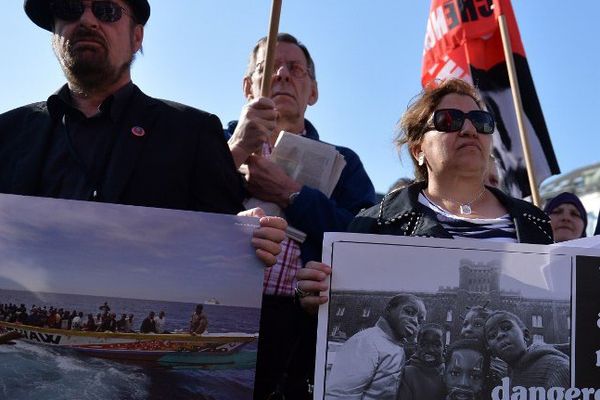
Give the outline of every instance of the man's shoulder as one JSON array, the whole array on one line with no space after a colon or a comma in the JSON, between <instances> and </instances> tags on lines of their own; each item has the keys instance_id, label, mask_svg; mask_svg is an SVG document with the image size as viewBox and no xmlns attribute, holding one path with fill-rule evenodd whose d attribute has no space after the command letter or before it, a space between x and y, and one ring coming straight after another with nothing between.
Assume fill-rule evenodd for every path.
<instances>
[{"instance_id":1,"label":"man's shoulder","mask_svg":"<svg viewBox=\"0 0 600 400\"><path fill-rule=\"evenodd\" d=\"M348 160L349 159L354 159L358 160L360 159L357 153L351 149L350 148L319 140L320 141L331 145L335 147L338 152L343 155L346 160L347 162Z\"/></svg>"},{"instance_id":2,"label":"man's shoulder","mask_svg":"<svg viewBox=\"0 0 600 400\"><path fill-rule=\"evenodd\" d=\"M339 145L326 141L322 140L318 137L313 137L309 135L307 135L307 137L313 140L315 140L322 143L330 145L336 148L336 150L340 152L345 158L347 161L349 158L354 159L359 159L359 157L357 153L351 149L347 147Z\"/></svg>"},{"instance_id":3,"label":"man's shoulder","mask_svg":"<svg viewBox=\"0 0 600 400\"><path fill-rule=\"evenodd\" d=\"M318 132L314 125L307 119L303 120L305 121L306 137L335 147L346 159L350 158L354 158L359 159L359 156L352 149L322 140L321 140Z\"/></svg>"},{"instance_id":4,"label":"man's shoulder","mask_svg":"<svg viewBox=\"0 0 600 400\"><path fill-rule=\"evenodd\" d=\"M48 114L47 102L43 101L27 104L0 114L0 120L4 121L9 120L16 118L21 118L31 114L38 113Z\"/></svg>"},{"instance_id":5,"label":"man's shoulder","mask_svg":"<svg viewBox=\"0 0 600 400\"><path fill-rule=\"evenodd\" d=\"M372 343L378 341L383 334L380 328L373 326L362 330L356 333L349 338L347 342L370 342Z\"/></svg>"},{"instance_id":6,"label":"man's shoulder","mask_svg":"<svg viewBox=\"0 0 600 400\"><path fill-rule=\"evenodd\" d=\"M171 100L151 97L140 92L144 102L147 107L156 108L160 112L167 113L171 113L175 115L184 116L192 118L202 118L207 119L216 117L215 115L206 111L181 103Z\"/></svg>"}]
</instances>

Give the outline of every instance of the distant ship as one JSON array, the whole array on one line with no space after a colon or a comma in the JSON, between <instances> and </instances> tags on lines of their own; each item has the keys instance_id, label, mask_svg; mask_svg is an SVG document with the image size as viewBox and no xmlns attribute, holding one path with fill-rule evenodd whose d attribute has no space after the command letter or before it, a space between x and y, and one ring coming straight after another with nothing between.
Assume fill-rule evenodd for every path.
<instances>
[{"instance_id":1,"label":"distant ship","mask_svg":"<svg viewBox=\"0 0 600 400\"><path fill-rule=\"evenodd\" d=\"M205 301L204 300L204 304L209 305L220 305L220 303L216 298L212 298Z\"/></svg>"}]
</instances>

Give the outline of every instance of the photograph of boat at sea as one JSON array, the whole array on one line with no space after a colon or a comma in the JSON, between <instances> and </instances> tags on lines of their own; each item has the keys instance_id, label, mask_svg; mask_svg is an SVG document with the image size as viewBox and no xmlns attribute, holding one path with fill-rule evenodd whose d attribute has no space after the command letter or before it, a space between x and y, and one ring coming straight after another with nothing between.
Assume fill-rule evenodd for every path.
<instances>
[{"instance_id":1,"label":"photograph of boat at sea","mask_svg":"<svg viewBox=\"0 0 600 400\"><path fill-rule=\"evenodd\" d=\"M5 195L0 196L0 398L21 399L251 399L254 381L263 273L250 242L252 230L258 225L255 218L117 205ZM11 339L17 331L20 338Z\"/></svg>"}]
</instances>

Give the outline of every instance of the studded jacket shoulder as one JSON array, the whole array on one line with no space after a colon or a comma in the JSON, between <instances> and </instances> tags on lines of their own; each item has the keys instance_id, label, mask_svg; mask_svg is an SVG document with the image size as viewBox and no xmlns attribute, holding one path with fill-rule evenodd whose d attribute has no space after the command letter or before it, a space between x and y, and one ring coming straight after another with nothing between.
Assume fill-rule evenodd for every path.
<instances>
[{"instance_id":1,"label":"studded jacket shoulder","mask_svg":"<svg viewBox=\"0 0 600 400\"><path fill-rule=\"evenodd\" d=\"M380 203L359 213L350 224L348 231L356 233L369 233L408 236L447 238L452 237L442 226L438 221L434 212L418 201L419 192L425 187L425 182L418 182L401 190L393 191L386 195ZM541 210L528 202L508 196L498 189L487 187L508 211L515 226L518 242L536 244L550 244L554 242L549 217Z\"/></svg>"}]
</instances>

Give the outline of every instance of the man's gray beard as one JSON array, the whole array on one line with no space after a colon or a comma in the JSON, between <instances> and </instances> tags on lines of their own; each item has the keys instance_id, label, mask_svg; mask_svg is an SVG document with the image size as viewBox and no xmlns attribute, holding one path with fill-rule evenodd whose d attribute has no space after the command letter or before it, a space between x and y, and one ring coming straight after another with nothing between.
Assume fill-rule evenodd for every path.
<instances>
[{"instance_id":1,"label":"man's gray beard","mask_svg":"<svg viewBox=\"0 0 600 400\"><path fill-rule=\"evenodd\" d=\"M105 88L109 87L116 82L125 74L130 70L131 65L136 55L132 55L130 60L118 67L113 66L109 64L106 50L101 60L93 57L81 60L77 54L73 54L71 49L67 49L61 52L58 43L53 43L55 53L59 61L64 74L72 90L82 93L92 93L101 91Z\"/></svg>"}]
</instances>

